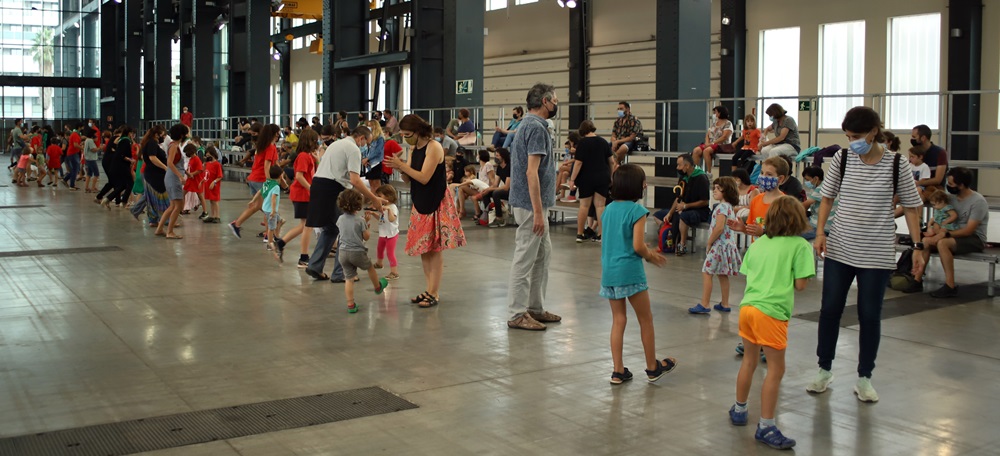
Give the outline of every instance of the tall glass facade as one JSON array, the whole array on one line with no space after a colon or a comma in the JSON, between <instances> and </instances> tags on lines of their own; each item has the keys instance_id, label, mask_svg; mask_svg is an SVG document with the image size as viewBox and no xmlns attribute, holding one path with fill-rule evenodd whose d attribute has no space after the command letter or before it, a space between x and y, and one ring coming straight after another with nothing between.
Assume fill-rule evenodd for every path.
<instances>
[{"instance_id":1,"label":"tall glass facade","mask_svg":"<svg viewBox=\"0 0 1000 456\"><path fill-rule=\"evenodd\" d=\"M83 78L100 78L100 0L0 0L0 77ZM9 85L10 78L5 78L5 85L0 85L0 115L8 124L15 118L24 118L33 123L47 123L54 121L97 117L99 113L99 89L93 88L47 86L43 81L34 86Z\"/></svg>"}]
</instances>

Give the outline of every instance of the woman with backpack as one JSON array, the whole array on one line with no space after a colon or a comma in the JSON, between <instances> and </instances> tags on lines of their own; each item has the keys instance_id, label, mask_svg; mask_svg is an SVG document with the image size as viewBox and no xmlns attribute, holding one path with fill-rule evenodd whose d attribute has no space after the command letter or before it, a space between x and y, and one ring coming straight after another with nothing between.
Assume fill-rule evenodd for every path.
<instances>
[{"instance_id":1,"label":"woman with backpack","mask_svg":"<svg viewBox=\"0 0 1000 456\"><path fill-rule=\"evenodd\" d=\"M857 309L860 326L860 350L857 371L859 376L853 391L861 402L878 402L878 395L870 383L880 340L880 319L885 290L891 273L896 268L895 253L895 224L893 214L893 197L897 195L905 208L907 225L912 239L920 239L920 211L922 204L913 179L909 162L886 149L880 117L872 108L856 107L848 111L841 126L850 142L849 149L834 156L822 188L814 245L817 253L824 258L824 275L817 350L819 370L815 378L806 388L811 393L824 393L833 379L831 370L839 334L840 323L852 282L857 279ZM825 233L834 200L838 196L837 223L830 231L829 240ZM922 255L914 255L913 270L918 273L924 266ZM914 250L924 249L922 243L915 243Z\"/></svg>"}]
</instances>

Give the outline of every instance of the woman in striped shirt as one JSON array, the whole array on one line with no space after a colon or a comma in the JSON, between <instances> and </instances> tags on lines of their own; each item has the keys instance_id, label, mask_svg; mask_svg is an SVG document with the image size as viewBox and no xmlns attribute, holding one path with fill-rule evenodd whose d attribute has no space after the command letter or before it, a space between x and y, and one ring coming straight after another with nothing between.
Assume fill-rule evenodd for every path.
<instances>
[{"instance_id":1,"label":"woman in striped shirt","mask_svg":"<svg viewBox=\"0 0 1000 456\"><path fill-rule=\"evenodd\" d=\"M853 390L862 402L875 402L879 399L870 381L880 341L880 320L884 294L891 272L895 267L895 224L893 214L894 190L905 210L908 229L913 239L920 239L920 210L922 203L915 186L909 162L886 149L881 120L877 112L867 107L855 107L848 111L841 126L850 142L850 149L834 156L823 186L814 246L818 254L825 258L821 312L818 333L819 373L806 390L815 393L824 393L833 379L831 368L835 354L841 319L852 282L857 279L858 289L857 308L860 325L860 350L857 370L859 378ZM825 228L834 200L838 195L837 222L826 239ZM920 273L924 266L922 255L913 255L914 274ZM915 243L914 250L923 249L922 243Z\"/></svg>"}]
</instances>

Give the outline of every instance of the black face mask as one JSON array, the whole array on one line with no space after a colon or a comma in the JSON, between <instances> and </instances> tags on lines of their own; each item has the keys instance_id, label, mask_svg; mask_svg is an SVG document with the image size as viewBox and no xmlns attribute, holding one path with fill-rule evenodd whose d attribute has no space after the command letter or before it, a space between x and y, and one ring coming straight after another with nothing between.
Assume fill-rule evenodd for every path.
<instances>
[{"instance_id":1,"label":"black face mask","mask_svg":"<svg viewBox=\"0 0 1000 456\"><path fill-rule=\"evenodd\" d=\"M553 106L551 110L550 110L547 118L551 119L555 117L558 111L558 106L557 104L553 104Z\"/></svg>"},{"instance_id":2,"label":"black face mask","mask_svg":"<svg viewBox=\"0 0 1000 456\"><path fill-rule=\"evenodd\" d=\"M948 193L955 195L959 195L960 191L959 187L955 186L946 186Z\"/></svg>"},{"instance_id":3,"label":"black face mask","mask_svg":"<svg viewBox=\"0 0 1000 456\"><path fill-rule=\"evenodd\" d=\"M916 147L920 147L922 144L919 140L915 139L911 139L910 142L912 146Z\"/></svg>"},{"instance_id":4,"label":"black face mask","mask_svg":"<svg viewBox=\"0 0 1000 456\"><path fill-rule=\"evenodd\" d=\"M687 173L683 171L679 170L677 170L678 177L683 177L687 175Z\"/></svg>"}]
</instances>

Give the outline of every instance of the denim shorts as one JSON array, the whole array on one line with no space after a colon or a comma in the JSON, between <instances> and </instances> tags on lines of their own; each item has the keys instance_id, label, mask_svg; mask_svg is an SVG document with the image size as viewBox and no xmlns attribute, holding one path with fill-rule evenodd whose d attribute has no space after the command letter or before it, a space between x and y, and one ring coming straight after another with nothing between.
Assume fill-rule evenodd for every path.
<instances>
[{"instance_id":1,"label":"denim shorts","mask_svg":"<svg viewBox=\"0 0 1000 456\"><path fill-rule=\"evenodd\" d=\"M96 161L87 161L85 165L86 169L86 175L89 177L99 177L100 175L98 164Z\"/></svg>"},{"instance_id":2,"label":"denim shorts","mask_svg":"<svg viewBox=\"0 0 1000 456\"><path fill-rule=\"evenodd\" d=\"M602 286L600 291L600 295L605 298L615 300L628 298L649 288L646 282L641 283L619 286L612 286L608 287Z\"/></svg>"},{"instance_id":3,"label":"denim shorts","mask_svg":"<svg viewBox=\"0 0 1000 456\"><path fill-rule=\"evenodd\" d=\"M251 193L251 198L255 195L261 190L263 186L263 182L259 182L247 181L247 184L249 188Z\"/></svg>"}]
</instances>

